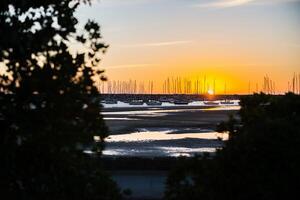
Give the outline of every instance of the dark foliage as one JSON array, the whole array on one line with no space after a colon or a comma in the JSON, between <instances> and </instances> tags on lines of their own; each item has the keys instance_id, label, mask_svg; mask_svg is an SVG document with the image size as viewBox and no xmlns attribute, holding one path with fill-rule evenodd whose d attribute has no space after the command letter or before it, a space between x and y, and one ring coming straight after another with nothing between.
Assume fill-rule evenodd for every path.
<instances>
[{"instance_id":1,"label":"dark foliage","mask_svg":"<svg viewBox=\"0 0 300 200\"><path fill-rule=\"evenodd\" d=\"M83 153L83 148L87 146L93 146L94 152L101 153L103 140L107 133L107 129L100 113L100 101L94 97L98 94L92 78L104 79L103 71L96 69L102 54L108 47L101 41L100 28L98 24L92 21L87 22L82 32L78 33L76 29L77 20L74 13L80 3L89 3L89 1L71 0L35 0L31 1L19 0L2 0L0 4L0 66L6 70L0 77L0 125L1 129L0 138L0 198L11 199L116 199L120 196L115 185L92 160ZM71 54L70 43L76 43L80 50ZM92 136L99 136L102 142L95 143Z\"/></svg>"},{"instance_id":2,"label":"dark foliage","mask_svg":"<svg viewBox=\"0 0 300 200\"><path fill-rule=\"evenodd\" d=\"M272 96L261 94L245 97L241 99L240 121L232 118L226 123L221 124L218 131L229 131L230 136L223 149L218 151L215 156L208 159L195 159L190 165L186 165L176 169L170 175L168 179L166 194L166 199L226 199L230 200L263 199L288 199L299 195L298 188L300 177L300 96L290 93L283 96Z\"/></svg>"}]
</instances>

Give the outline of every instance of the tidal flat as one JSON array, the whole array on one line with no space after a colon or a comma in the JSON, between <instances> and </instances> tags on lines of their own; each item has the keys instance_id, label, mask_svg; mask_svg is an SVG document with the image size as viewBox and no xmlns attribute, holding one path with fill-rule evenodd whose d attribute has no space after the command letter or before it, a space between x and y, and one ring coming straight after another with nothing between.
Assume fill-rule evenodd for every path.
<instances>
[{"instance_id":1,"label":"tidal flat","mask_svg":"<svg viewBox=\"0 0 300 200\"><path fill-rule=\"evenodd\" d=\"M105 143L106 147L103 153L106 156L122 156L145 157L173 157L186 156L188 157L206 152L213 153L217 148L221 148L223 144L222 140L226 139L226 135L220 134L215 131L217 124L228 119L229 115L235 115L240 107L236 105L234 106L188 106L166 107L126 107L104 108L102 113L110 131Z\"/></svg>"}]
</instances>

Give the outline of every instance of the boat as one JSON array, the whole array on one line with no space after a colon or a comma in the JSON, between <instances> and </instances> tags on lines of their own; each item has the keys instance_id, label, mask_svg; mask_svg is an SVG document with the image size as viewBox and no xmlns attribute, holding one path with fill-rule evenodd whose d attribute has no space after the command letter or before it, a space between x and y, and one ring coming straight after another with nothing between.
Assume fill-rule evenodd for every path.
<instances>
[{"instance_id":1,"label":"boat","mask_svg":"<svg viewBox=\"0 0 300 200\"><path fill-rule=\"evenodd\" d=\"M226 89L226 84L225 82L224 89L225 100L220 102L221 105L233 105L234 103L234 102L227 99L226 98L226 91L227 87Z\"/></svg>"},{"instance_id":2,"label":"boat","mask_svg":"<svg viewBox=\"0 0 300 200\"><path fill-rule=\"evenodd\" d=\"M149 101L145 103L149 106L161 106L162 104L162 102L153 100L149 100Z\"/></svg>"},{"instance_id":3,"label":"boat","mask_svg":"<svg viewBox=\"0 0 300 200\"><path fill-rule=\"evenodd\" d=\"M174 103L176 105L188 105L189 103L189 101L183 100L175 100Z\"/></svg>"},{"instance_id":4,"label":"boat","mask_svg":"<svg viewBox=\"0 0 300 200\"><path fill-rule=\"evenodd\" d=\"M233 105L234 103L235 102L228 100L224 100L226 101L221 101L220 104L223 105Z\"/></svg>"},{"instance_id":5,"label":"boat","mask_svg":"<svg viewBox=\"0 0 300 200\"><path fill-rule=\"evenodd\" d=\"M118 103L117 100L116 100L110 99L112 100L104 100L104 103L107 104L117 104Z\"/></svg>"},{"instance_id":6,"label":"boat","mask_svg":"<svg viewBox=\"0 0 300 200\"><path fill-rule=\"evenodd\" d=\"M210 101L205 101L204 104L206 105L215 106L220 104L218 102Z\"/></svg>"},{"instance_id":7,"label":"boat","mask_svg":"<svg viewBox=\"0 0 300 200\"><path fill-rule=\"evenodd\" d=\"M160 98L159 101L163 103L174 103L175 100L172 98Z\"/></svg>"},{"instance_id":8,"label":"boat","mask_svg":"<svg viewBox=\"0 0 300 200\"><path fill-rule=\"evenodd\" d=\"M171 101L167 98L163 97L159 99L159 101L165 103L169 103Z\"/></svg>"},{"instance_id":9,"label":"boat","mask_svg":"<svg viewBox=\"0 0 300 200\"><path fill-rule=\"evenodd\" d=\"M133 100L129 102L129 105L142 105L145 103L141 100Z\"/></svg>"}]
</instances>

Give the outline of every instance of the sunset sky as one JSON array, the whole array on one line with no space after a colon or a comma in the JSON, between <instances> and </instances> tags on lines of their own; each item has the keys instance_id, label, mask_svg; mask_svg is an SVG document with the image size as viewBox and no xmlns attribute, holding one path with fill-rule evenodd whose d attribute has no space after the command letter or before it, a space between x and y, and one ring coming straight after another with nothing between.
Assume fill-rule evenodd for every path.
<instances>
[{"instance_id":1,"label":"sunset sky","mask_svg":"<svg viewBox=\"0 0 300 200\"><path fill-rule=\"evenodd\" d=\"M131 80L144 81L153 80L155 84L154 90L158 93L162 91L162 82L168 77L186 77L191 79L202 78L205 74L210 82L216 78L216 92L222 92L226 80L229 93L248 93L248 85L250 80L253 91L257 83L261 87L263 76L267 74L276 82L277 90L282 91L287 89L287 82L291 79L294 72L300 72L300 0L104 0L98 1L94 0L92 6L81 6L77 13L81 25L89 18L99 22L102 28L103 40L111 46L103 57L101 67L105 69L109 80Z\"/></svg>"}]
</instances>

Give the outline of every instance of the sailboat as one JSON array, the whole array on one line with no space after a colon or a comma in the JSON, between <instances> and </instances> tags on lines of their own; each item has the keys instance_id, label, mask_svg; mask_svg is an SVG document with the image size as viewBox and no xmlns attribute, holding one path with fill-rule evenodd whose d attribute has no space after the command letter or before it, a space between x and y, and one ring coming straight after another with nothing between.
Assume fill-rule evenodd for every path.
<instances>
[{"instance_id":1,"label":"sailboat","mask_svg":"<svg viewBox=\"0 0 300 200\"><path fill-rule=\"evenodd\" d=\"M149 101L145 103L149 106L161 106L162 104L162 102L154 100L149 100Z\"/></svg>"},{"instance_id":2,"label":"sailboat","mask_svg":"<svg viewBox=\"0 0 300 200\"><path fill-rule=\"evenodd\" d=\"M210 101L205 101L204 103L205 105L216 106L220 104L218 102Z\"/></svg>"},{"instance_id":3,"label":"sailboat","mask_svg":"<svg viewBox=\"0 0 300 200\"><path fill-rule=\"evenodd\" d=\"M225 100L220 102L221 105L233 105L234 103L234 102L227 99L226 96L226 88L227 90L226 85L226 81L225 83L224 90Z\"/></svg>"},{"instance_id":4,"label":"sailboat","mask_svg":"<svg viewBox=\"0 0 300 200\"><path fill-rule=\"evenodd\" d=\"M234 102L226 99L225 100L220 102L221 105L233 105L234 103Z\"/></svg>"},{"instance_id":5,"label":"sailboat","mask_svg":"<svg viewBox=\"0 0 300 200\"><path fill-rule=\"evenodd\" d=\"M129 102L129 105L142 105L145 103L141 100L133 100Z\"/></svg>"}]
</instances>

